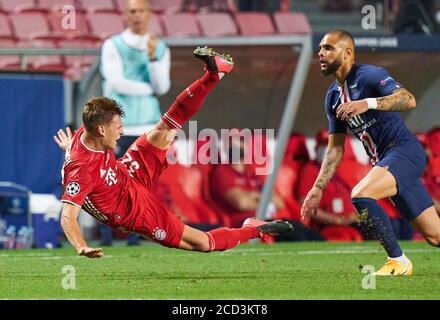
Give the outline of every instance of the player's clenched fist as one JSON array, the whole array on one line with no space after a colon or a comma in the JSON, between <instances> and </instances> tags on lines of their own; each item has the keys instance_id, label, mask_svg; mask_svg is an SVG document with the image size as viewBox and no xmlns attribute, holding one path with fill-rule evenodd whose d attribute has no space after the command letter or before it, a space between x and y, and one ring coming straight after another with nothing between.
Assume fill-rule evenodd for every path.
<instances>
[{"instance_id":1,"label":"player's clenched fist","mask_svg":"<svg viewBox=\"0 0 440 320\"><path fill-rule=\"evenodd\" d=\"M78 249L78 254L89 258L100 258L104 255L101 248L95 248L86 247Z\"/></svg>"},{"instance_id":2,"label":"player's clenched fist","mask_svg":"<svg viewBox=\"0 0 440 320\"><path fill-rule=\"evenodd\" d=\"M306 199L305 199L301 209L301 216L304 221L308 221L311 215L316 215L317 213L322 196L322 191L321 189L317 187L313 187L309 192L307 195Z\"/></svg>"}]
</instances>

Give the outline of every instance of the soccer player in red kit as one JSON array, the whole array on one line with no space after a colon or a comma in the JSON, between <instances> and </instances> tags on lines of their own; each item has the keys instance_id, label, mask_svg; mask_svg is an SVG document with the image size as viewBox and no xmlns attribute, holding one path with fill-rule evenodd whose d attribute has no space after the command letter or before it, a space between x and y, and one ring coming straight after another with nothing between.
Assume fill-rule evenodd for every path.
<instances>
[{"instance_id":1,"label":"soccer player in red kit","mask_svg":"<svg viewBox=\"0 0 440 320\"><path fill-rule=\"evenodd\" d=\"M194 55L205 63L205 74L183 91L153 129L139 137L130 147L122 158L117 161L112 151L123 133L121 118L124 114L121 108L116 101L103 97L91 99L86 103L83 114L83 126L75 132L66 150L66 158L63 170L63 184L65 189L61 199L64 203L61 216L61 225L69 241L75 248L79 254L91 258L100 258L103 254L101 248L90 248L81 234L77 219L81 208L100 221L112 227L128 232L135 232L169 247L205 252L226 250L235 247L239 244L253 238L263 238L268 234L278 234L292 231L291 224L281 221L265 222L254 219L247 219L241 228L219 228L206 233L186 225L174 214L151 195L152 183L167 166L166 153L174 138L178 129L198 111L207 95L221 78L232 70L233 62L229 56L219 54L209 48L196 48ZM60 130L55 140L62 148L65 134Z\"/></svg>"}]
</instances>

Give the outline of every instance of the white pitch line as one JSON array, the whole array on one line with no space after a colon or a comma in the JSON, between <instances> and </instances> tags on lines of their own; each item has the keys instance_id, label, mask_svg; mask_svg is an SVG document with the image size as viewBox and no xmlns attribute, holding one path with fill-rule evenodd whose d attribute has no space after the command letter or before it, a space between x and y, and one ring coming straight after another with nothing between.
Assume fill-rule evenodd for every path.
<instances>
[{"instance_id":1,"label":"white pitch line","mask_svg":"<svg viewBox=\"0 0 440 320\"><path fill-rule=\"evenodd\" d=\"M234 249L227 252L216 253L225 256L238 254L242 255L255 254L267 256L270 255L330 255L353 254L367 254L380 253L385 252L380 248L375 249L371 248L354 247L354 248L341 249L321 250L291 251L282 251L278 250L274 251L269 251L265 249L258 248L240 249ZM0 254L0 259L4 258L16 260L29 259L53 260L70 259L74 258L81 259L86 258L84 257L73 255L54 255L50 253L24 253L22 254ZM405 253L438 253L439 249L405 249ZM170 254L156 253L143 253L139 255L140 258L155 257L170 257ZM121 255L105 255L100 259L125 258L129 258L132 256L127 254L123 254ZM179 254L179 256L185 256L185 254Z\"/></svg>"}]
</instances>

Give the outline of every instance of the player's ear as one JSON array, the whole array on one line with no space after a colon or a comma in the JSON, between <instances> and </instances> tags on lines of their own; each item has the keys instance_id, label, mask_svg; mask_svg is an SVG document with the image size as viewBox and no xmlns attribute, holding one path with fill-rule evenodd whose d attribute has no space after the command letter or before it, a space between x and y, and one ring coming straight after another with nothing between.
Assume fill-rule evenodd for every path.
<instances>
[{"instance_id":1,"label":"player's ear","mask_svg":"<svg viewBox=\"0 0 440 320\"><path fill-rule=\"evenodd\" d=\"M349 47L345 48L344 57L344 58L348 59L349 58L353 55L353 51L352 48Z\"/></svg>"},{"instance_id":2,"label":"player's ear","mask_svg":"<svg viewBox=\"0 0 440 320\"><path fill-rule=\"evenodd\" d=\"M97 131L99 135L104 136L105 134L105 126L101 125L97 126Z\"/></svg>"}]
</instances>

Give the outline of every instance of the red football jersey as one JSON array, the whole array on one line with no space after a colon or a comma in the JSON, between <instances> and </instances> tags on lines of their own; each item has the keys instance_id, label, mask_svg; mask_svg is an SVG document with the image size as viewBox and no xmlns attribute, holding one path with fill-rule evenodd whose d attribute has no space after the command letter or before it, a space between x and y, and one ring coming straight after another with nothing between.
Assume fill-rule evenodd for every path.
<instances>
[{"instance_id":1,"label":"red football jersey","mask_svg":"<svg viewBox=\"0 0 440 320\"><path fill-rule=\"evenodd\" d=\"M63 177L64 193L62 196L61 201L73 204L82 208L88 213L100 221L111 226L120 228L121 229L132 230L135 222L135 218L145 205L148 196L145 187L141 186L135 179L131 179L129 170L124 166L123 161L117 161L114 154L111 150L101 151L95 151L90 149L82 142L81 137L84 131L84 127L80 127L74 134L71 144L66 150L65 161L63 168Z\"/></svg>"}]
</instances>

